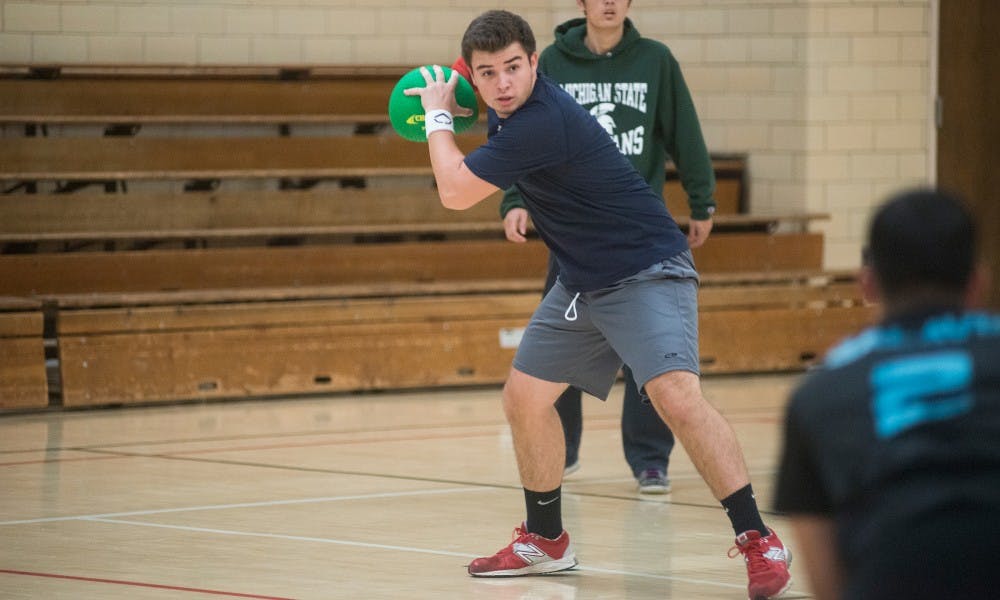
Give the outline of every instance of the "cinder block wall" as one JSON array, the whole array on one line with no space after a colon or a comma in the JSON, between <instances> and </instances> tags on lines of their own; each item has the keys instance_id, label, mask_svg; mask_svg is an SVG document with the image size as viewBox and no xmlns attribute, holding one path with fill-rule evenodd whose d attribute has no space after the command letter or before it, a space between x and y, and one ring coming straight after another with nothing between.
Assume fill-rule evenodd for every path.
<instances>
[{"instance_id":1,"label":"cinder block wall","mask_svg":"<svg viewBox=\"0 0 1000 600\"><path fill-rule=\"evenodd\" d=\"M640 31L669 45L681 62L712 150L750 154L753 212L828 212L833 218L816 226L827 234L826 266L833 268L856 266L867 219L873 204L900 186L930 182L932 90L933 0L634 0L631 15ZM553 25L580 14L573 0L88 0L6 0L0 12L0 62L178 63L187 64L390 64L449 63L457 55L460 36L469 21L485 9L499 7L521 13L534 26L541 48L551 42Z\"/></svg>"}]
</instances>

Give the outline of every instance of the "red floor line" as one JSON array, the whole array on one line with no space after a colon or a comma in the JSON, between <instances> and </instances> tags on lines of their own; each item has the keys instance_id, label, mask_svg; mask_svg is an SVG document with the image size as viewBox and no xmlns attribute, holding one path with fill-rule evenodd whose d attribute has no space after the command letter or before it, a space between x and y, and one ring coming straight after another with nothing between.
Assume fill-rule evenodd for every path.
<instances>
[{"instance_id":1,"label":"red floor line","mask_svg":"<svg viewBox=\"0 0 1000 600\"><path fill-rule=\"evenodd\" d=\"M181 456L240 451L283 449L335 445L343 445L365 443L393 441L422 441L438 439L453 439L465 437L475 437L495 434L491 431L483 433L472 432L453 434L433 434L415 435L382 439L368 438L362 439L354 438L346 440L322 440L307 442L295 442L276 444L264 444L240 446L229 446L167 452L159 454L115 454L69 458L36 459L32 460L5 462L0 462L0 467L18 466L36 464L59 463L132 458L153 458L159 456ZM100 446L94 446L94 451L101 451ZM192 443L199 443L195 439Z\"/></svg>"},{"instance_id":2,"label":"red floor line","mask_svg":"<svg viewBox=\"0 0 1000 600\"><path fill-rule=\"evenodd\" d=\"M248 598L262 600L295 600L290 598L257 595L196 588L138 582L56 574L0 569L0 574L7 574L58 579L141 587L215 595L240 598Z\"/></svg>"},{"instance_id":3,"label":"red floor line","mask_svg":"<svg viewBox=\"0 0 1000 600\"><path fill-rule=\"evenodd\" d=\"M369 443L422 441L456 439L497 435L493 430L486 432L464 432L444 434L427 434L378 439L373 438L338 440L320 440L309 442L303 442L238 446L206 448L193 450L170 451L162 453L162 456L182 456L245 451L268 450L276 450L324 446L345 445Z\"/></svg>"},{"instance_id":4,"label":"red floor line","mask_svg":"<svg viewBox=\"0 0 1000 600\"><path fill-rule=\"evenodd\" d=\"M414 435L376 440L372 439L320 440L318 441L219 447L176 451L163 453L162 456L187 456L229 452L285 449L393 441L422 441L438 439L455 439L469 437L480 437L486 435L495 435L493 431L487 432L468 432L448 434L436 434ZM58 459L41 459L0 463L0 467L16 466L34 464L57 463L144 457L154 457L158 455L117 455L111 455ZM779 422L779 417L765 417L751 416L745 417L731 416L727 419L732 423L746 424L757 423L769 424ZM618 423L615 421L606 423L598 422L591 426L592 430L609 430L618 427Z\"/></svg>"},{"instance_id":5,"label":"red floor line","mask_svg":"<svg viewBox=\"0 0 1000 600\"><path fill-rule=\"evenodd\" d=\"M480 432L463 432L444 434L435 434L413 435L379 439L369 438L361 439L355 438L344 440L321 440L306 442L298 442L236 446L228 446L163 452L161 456L188 456L218 453L265 450L277 450L297 448L387 442L403 442L437 440L456 439L497 435L494 430ZM729 423L748 424L769 424L781 422L778 417L762 417L753 416L747 417L728 418ZM618 421L607 423L598 423L589 427L590 430L611 430L620 427Z\"/></svg>"}]
</instances>

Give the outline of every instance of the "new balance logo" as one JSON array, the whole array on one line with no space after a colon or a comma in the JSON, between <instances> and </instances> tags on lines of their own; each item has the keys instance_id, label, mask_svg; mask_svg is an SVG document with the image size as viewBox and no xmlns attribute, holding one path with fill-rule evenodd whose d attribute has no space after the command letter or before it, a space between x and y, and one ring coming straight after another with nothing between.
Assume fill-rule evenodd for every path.
<instances>
[{"instance_id":1,"label":"new balance logo","mask_svg":"<svg viewBox=\"0 0 1000 600\"><path fill-rule=\"evenodd\" d=\"M763 557L773 561L780 561L785 562L787 557L784 549L777 547L770 547L767 552L763 553Z\"/></svg>"},{"instance_id":2,"label":"new balance logo","mask_svg":"<svg viewBox=\"0 0 1000 600\"><path fill-rule=\"evenodd\" d=\"M533 544L515 543L514 542L512 551L527 564L533 564L541 560L549 558L548 555Z\"/></svg>"}]
</instances>

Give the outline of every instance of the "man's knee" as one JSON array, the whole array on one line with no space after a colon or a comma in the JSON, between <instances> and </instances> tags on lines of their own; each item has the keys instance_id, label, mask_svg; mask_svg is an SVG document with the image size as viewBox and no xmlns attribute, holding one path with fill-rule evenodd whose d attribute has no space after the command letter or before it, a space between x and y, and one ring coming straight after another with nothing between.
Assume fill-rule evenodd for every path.
<instances>
[{"instance_id":1,"label":"man's knee","mask_svg":"<svg viewBox=\"0 0 1000 600\"><path fill-rule=\"evenodd\" d=\"M502 397L504 410L509 420L513 416L540 410L550 410L567 386L563 384L545 381L524 373L513 367L503 388Z\"/></svg>"},{"instance_id":2,"label":"man's knee","mask_svg":"<svg viewBox=\"0 0 1000 600\"><path fill-rule=\"evenodd\" d=\"M679 425L697 415L705 407L705 400L701 392L700 379L697 374L687 371L672 371L656 376L644 385L647 394L654 405L671 426Z\"/></svg>"}]
</instances>

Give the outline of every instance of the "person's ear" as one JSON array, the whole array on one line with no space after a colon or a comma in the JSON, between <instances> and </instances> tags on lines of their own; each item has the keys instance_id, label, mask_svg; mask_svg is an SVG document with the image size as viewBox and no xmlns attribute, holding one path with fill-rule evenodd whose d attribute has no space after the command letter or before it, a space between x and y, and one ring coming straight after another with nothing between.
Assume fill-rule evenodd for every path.
<instances>
[{"instance_id":1,"label":"person's ear","mask_svg":"<svg viewBox=\"0 0 1000 600\"><path fill-rule=\"evenodd\" d=\"M992 279L989 267L985 263L980 263L973 271L971 275L965 291L964 304L965 308L985 308L988 294Z\"/></svg>"},{"instance_id":2,"label":"person's ear","mask_svg":"<svg viewBox=\"0 0 1000 600\"><path fill-rule=\"evenodd\" d=\"M863 265L859 272L859 284L863 298L866 302L873 303L878 303L881 299L881 290L874 270L871 266Z\"/></svg>"}]
</instances>

